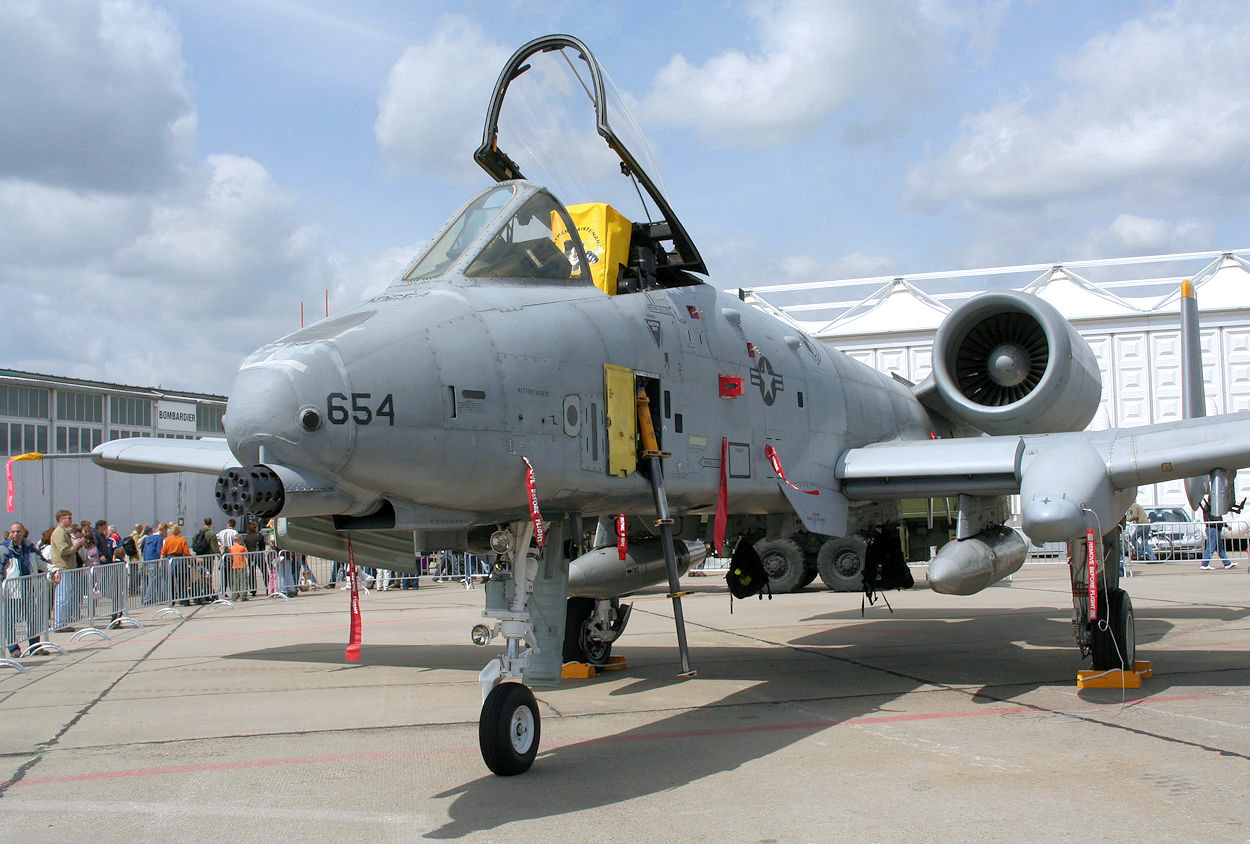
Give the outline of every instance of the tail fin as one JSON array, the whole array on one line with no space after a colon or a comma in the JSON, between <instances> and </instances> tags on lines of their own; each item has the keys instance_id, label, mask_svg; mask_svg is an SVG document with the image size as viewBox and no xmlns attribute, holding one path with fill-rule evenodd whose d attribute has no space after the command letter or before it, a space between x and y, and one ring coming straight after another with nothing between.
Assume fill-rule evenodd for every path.
<instances>
[{"instance_id":1,"label":"tail fin","mask_svg":"<svg viewBox=\"0 0 1250 844\"><path fill-rule=\"evenodd\" d=\"M1182 281L1180 304L1181 326L1181 370L1182 416L1186 419L1205 417L1206 410L1198 308L1192 283L1187 279ZM1208 511L1214 518L1227 512L1234 499L1233 472L1225 469L1215 469L1207 476L1187 478L1185 482L1186 494L1191 507L1196 511L1204 497L1210 492L1211 499Z\"/></svg>"}]
</instances>

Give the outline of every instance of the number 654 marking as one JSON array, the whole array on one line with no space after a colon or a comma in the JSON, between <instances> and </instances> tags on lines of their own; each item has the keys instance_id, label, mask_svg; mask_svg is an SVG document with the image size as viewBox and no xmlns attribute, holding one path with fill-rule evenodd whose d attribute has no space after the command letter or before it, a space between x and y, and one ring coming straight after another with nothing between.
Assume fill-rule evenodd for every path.
<instances>
[{"instance_id":1,"label":"number 654 marking","mask_svg":"<svg viewBox=\"0 0 1250 844\"><path fill-rule=\"evenodd\" d=\"M387 425L394 426L393 394L387 393L375 408L370 407L371 393L351 393L349 398L348 394L330 393L326 398L327 420L333 425L344 425L350 420L361 425L371 424L374 420L387 419ZM346 405L350 401L350 408Z\"/></svg>"}]
</instances>

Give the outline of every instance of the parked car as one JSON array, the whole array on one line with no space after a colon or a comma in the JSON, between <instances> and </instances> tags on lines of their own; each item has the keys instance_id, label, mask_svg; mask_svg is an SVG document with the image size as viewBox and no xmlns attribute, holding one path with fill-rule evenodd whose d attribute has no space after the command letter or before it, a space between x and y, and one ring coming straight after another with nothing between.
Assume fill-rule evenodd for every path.
<instances>
[{"instance_id":1,"label":"parked car","mask_svg":"<svg viewBox=\"0 0 1250 844\"><path fill-rule=\"evenodd\" d=\"M1156 557L1159 561L1178 559L1201 559L1205 546L1205 532L1203 524L1194 522L1186 511L1177 507L1149 507L1144 509L1151 524L1149 542Z\"/></svg>"}]
</instances>

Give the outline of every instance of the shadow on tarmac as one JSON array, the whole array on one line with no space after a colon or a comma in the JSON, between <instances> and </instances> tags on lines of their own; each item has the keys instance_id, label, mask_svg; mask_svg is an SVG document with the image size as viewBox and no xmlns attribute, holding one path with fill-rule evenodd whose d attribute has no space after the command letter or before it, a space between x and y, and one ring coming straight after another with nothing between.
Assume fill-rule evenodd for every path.
<instances>
[{"instance_id":1,"label":"shadow on tarmac","mask_svg":"<svg viewBox=\"0 0 1250 844\"><path fill-rule=\"evenodd\" d=\"M451 800L450 821L427 835L434 838L455 838L521 820L548 817L624 802L741 767L831 727L859 719L880 717L892 701L921 688L960 691L992 717L1003 717L994 707L1017 707L1022 696L1045 686L1072 689L1077 669L1085 666L1072 647L1070 617L1050 606L1002 611L906 610L777 642L731 631L719 631L743 639L742 647L696 648L692 656L701 679L754 683L751 687L629 730L543 751L528 774L510 779L487 775L436 795ZM1145 689L1084 692L1082 702L1107 705L1110 711L1130 702L1167 694L1174 685L1250 685L1250 656L1244 651L1167 651L1167 669L1156 656L1157 673ZM483 649L468 645L376 645L363 648L361 664L463 671L482 663ZM612 686L609 696L618 699L666 690L691 681L678 679L676 648L630 647L624 640L633 680L624 686L612 676L586 682ZM1250 609L1204 606L1153 609L1137 618L1138 648L1149 659L1149 645L1167 635L1179 620L1241 621L1250 616ZM343 644L314 643L239 653L230 658L342 663ZM807 621L856 619L857 610L810 616ZM558 702L560 690L539 690L538 698ZM547 742L558 723L548 721ZM761 714L760 706L777 707Z\"/></svg>"}]
</instances>

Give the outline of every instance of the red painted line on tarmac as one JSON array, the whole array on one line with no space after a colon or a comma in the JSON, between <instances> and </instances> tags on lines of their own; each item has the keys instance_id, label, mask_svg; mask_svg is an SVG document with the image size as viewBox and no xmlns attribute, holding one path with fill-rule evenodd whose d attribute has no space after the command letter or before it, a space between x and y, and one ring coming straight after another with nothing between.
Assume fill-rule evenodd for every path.
<instances>
[{"instance_id":1,"label":"red painted line on tarmac","mask_svg":"<svg viewBox=\"0 0 1250 844\"><path fill-rule=\"evenodd\" d=\"M56 777L36 777L0 784L0 788L65 784L81 782L216 771L228 771L275 767L426 757L441 755L465 755L478 751L477 747L467 746L443 750L386 751L283 758L103 771ZM603 743L655 741L802 730L819 730L836 727L1023 714L1062 714L1034 707L1014 706L975 710L876 716L838 720L823 720L785 724L606 736L567 744L558 744L547 750ZM1152 696L1134 701L1127 705L1207 699L1209 695Z\"/></svg>"},{"instance_id":2,"label":"red painted line on tarmac","mask_svg":"<svg viewBox=\"0 0 1250 844\"><path fill-rule=\"evenodd\" d=\"M1017 714L1038 711L1027 707L1007 707L966 712L926 713L906 715L880 716L837 720L824 720L784 724L683 731L610 736L588 740L585 744L665 740L798 730L818 730L834 727L972 717Z\"/></svg>"},{"instance_id":3,"label":"red painted line on tarmac","mask_svg":"<svg viewBox=\"0 0 1250 844\"><path fill-rule=\"evenodd\" d=\"M334 629L340 629L344 626L342 622L331 625L324 625L233 633L196 636L180 636L173 634L166 641L184 642L266 635L291 632L303 632ZM366 626L402 623L411 621L439 620L442 616L421 617L365 622ZM110 643L115 645L144 643L148 641L139 638ZM74 644L85 645L97 643L84 640Z\"/></svg>"},{"instance_id":4,"label":"red painted line on tarmac","mask_svg":"<svg viewBox=\"0 0 1250 844\"><path fill-rule=\"evenodd\" d=\"M182 642L265 635L290 632L305 632L332 629L341 630L345 625L341 622L331 625L323 625L248 632L181 637L176 635L171 635L167 641L175 641ZM402 623L410 621L421 621L441 618L441 616L410 618L365 622L365 626Z\"/></svg>"},{"instance_id":5,"label":"red painted line on tarmac","mask_svg":"<svg viewBox=\"0 0 1250 844\"><path fill-rule=\"evenodd\" d=\"M831 727L910 722L945 719L1022 714L1061 714L1043 708L1019 706L993 708L970 711L961 711L874 716L841 720L826 720L786 724L659 733L611 736L588 740L586 744L602 742L607 743L706 737L792 730L823 729ZM1133 701L1128 705L1206 699L1206 695L1148 697Z\"/></svg>"},{"instance_id":6,"label":"red painted line on tarmac","mask_svg":"<svg viewBox=\"0 0 1250 844\"><path fill-rule=\"evenodd\" d=\"M15 782L4 783L2 787L49 785L150 776L162 776L181 773L198 773L214 771L230 771L283 766L369 761L436 755L434 751L381 751L369 753L353 753L318 756L281 758L189 765L173 765L157 767L94 772L67 776L28 778ZM462 754L478 750L474 746L442 750L442 754Z\"/></svg>"}]
</instances>

